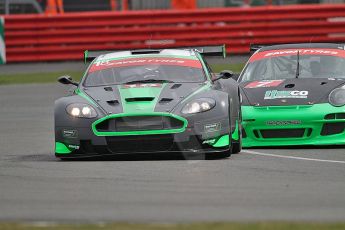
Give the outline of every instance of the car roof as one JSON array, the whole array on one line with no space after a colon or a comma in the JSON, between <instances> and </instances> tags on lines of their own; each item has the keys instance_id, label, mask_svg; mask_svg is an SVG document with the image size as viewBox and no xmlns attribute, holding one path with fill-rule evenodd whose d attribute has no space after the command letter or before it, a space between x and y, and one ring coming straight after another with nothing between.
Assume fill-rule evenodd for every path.
<instances>
[{"instance_id":1,"label":"car roof","mask_svg":"<svg viewBox=\"0 0 345 230\"><path fill-rule=\"evenodd\" d=\"M257 51L260 52L272 50L287 49L306 48L322 48L335 49L339 49L344 50L345 48L345 44L326 43L300 43L296 44L282 44L276 45L264 46Z\"/></svg>"},{"instance_id":2,"label":"car roof","mask_svg":"<svg viewBox=\"0 0 345 230\"><path fill-rule=\"evenodd\" d=\"M161 50L157 50L156 52L147 52L149 53L141 52L125 51L113 52L98 56L96 60L97 61L112 59L120 58L143 57L141 56L152 57L157 57L161 56L163 57L174 56L178 56L181 58L189 58L197 59L196 54L197 53L192 50L176 49L165 49Z\"/></svg>"}]
</instances>

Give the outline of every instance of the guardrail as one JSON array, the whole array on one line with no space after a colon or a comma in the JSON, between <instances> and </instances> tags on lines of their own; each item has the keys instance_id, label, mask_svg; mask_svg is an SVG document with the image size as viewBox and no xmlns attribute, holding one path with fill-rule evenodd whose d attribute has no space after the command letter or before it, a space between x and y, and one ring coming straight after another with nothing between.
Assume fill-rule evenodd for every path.
<instances>
[{"instance_id":1,"label":"guardrail","mask_svg":"<svg viewBox=\"0 0 345 230\"><path fill-rule=\"evenodd\" d=\"M249 52L250 43L265 44L305 42L345 42L345 4L333 4L331 5L303 5L281 6L270 6L246 8L230 8L204 9L185 11L146 11L73 13L53 16L37 15L5 16L6 25L5 30L7 62L12 62L66 60L82 59L82 53L85 49L94 50L153 48L226 44L228 53L244 54Z\"/></svg>"}]
</instances>

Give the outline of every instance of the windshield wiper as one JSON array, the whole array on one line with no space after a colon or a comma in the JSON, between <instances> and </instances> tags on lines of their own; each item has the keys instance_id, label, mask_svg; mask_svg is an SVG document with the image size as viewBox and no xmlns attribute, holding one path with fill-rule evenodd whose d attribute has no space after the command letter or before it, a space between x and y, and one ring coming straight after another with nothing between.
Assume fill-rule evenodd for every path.
<instances>
[{"instance_id":1,"label":"windshield wiper","mask_svg":"<svg viewBox=\"0 0 345 230\"><path fill-rule=\"evenodd\" d=\"M300 73L300 67L299 58L300 56L299 51L298 49L297 56L297 61L296 74L296 78L298 78L300 74L299 71Z\"/></svg>"}]
</instances>

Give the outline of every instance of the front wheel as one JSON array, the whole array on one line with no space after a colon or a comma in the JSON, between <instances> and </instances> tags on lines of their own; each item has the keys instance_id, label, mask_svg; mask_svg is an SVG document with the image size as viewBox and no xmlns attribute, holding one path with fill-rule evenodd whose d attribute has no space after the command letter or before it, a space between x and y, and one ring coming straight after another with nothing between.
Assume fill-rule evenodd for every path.
<instances>
[{"instance_id":1,"label":"front wheel","mask_svg":"<svg viewBox=\"0 0 345 230\"><path fill-rule=\"evenodd\" d=\"M232 143L232 148L231 146L232 150L232 153L235 154L240 153L242 149L241 138L240 136L240 140Z\"/></svg>"}]
</instances>

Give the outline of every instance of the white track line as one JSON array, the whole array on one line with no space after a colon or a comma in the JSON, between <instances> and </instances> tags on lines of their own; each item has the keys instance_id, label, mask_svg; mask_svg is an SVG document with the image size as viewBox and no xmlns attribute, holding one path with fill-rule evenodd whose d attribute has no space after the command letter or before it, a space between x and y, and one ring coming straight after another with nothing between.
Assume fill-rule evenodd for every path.
<instances>
[{"instance_id":1,"label":"white track line","mask_svg":"<svg viewBox=\"0 0 345 230\"><path fill-rule=\"evenodd\" d=\"M279 155L266 153L262 153L248 150L244 150L241 152L243 152L255 155L267 156L281 158L292 159L301 160L312 161L321 162L338 163L345 164L345 161L327 160L321 159L309 158L299 157L291 156Z\"/></svg>"}]
</instances>

